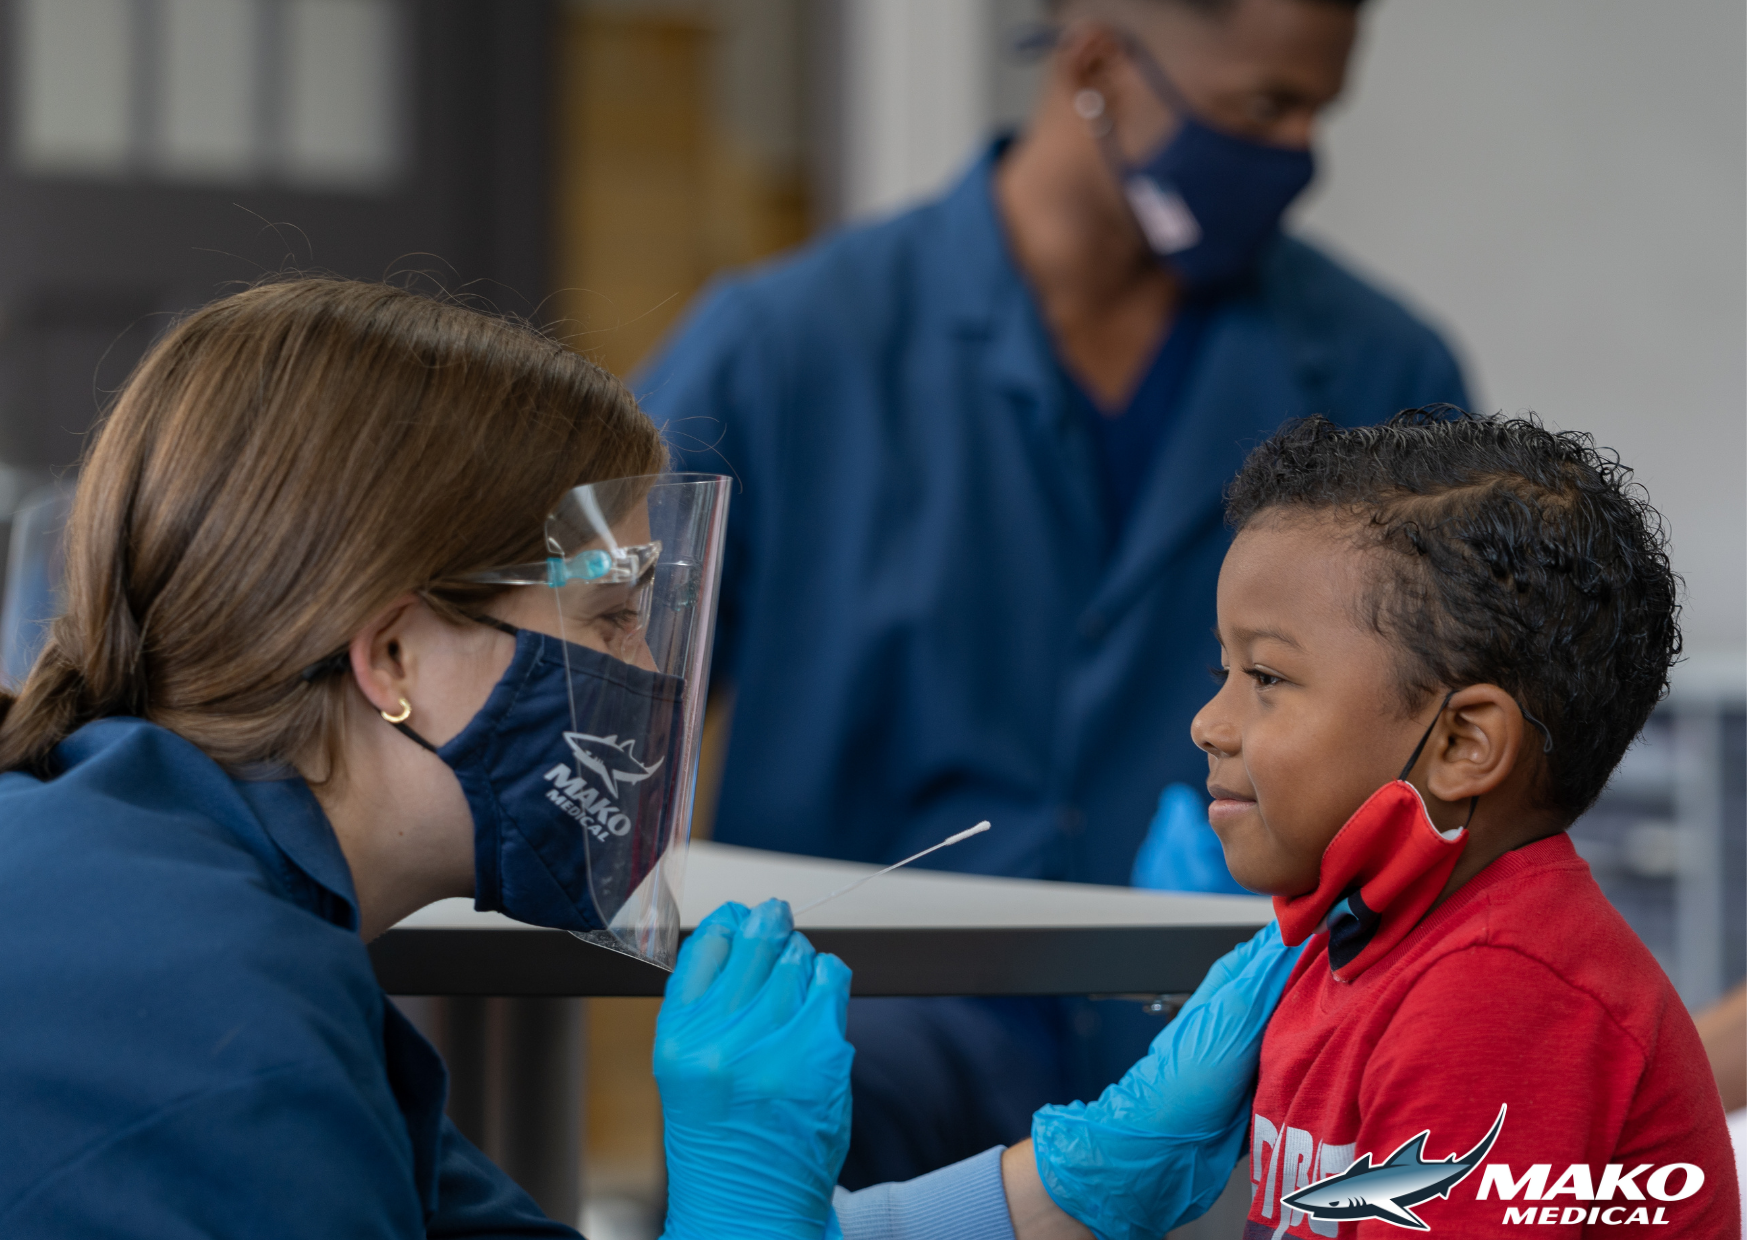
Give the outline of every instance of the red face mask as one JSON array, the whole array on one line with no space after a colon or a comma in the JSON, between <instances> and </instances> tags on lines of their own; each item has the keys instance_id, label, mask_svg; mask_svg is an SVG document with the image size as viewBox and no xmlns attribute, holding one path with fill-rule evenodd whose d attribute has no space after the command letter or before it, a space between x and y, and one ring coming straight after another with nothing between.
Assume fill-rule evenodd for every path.
<instances>
[{"instance_id":1,"label":"red face mask","mask_svg":"<svg viewBox=\"0 0 1748 1240\"><path fill-rule=\"evenodd\" d=\"M1421 795L1407 780L1455 690L1449 692L1398 777L1369 797L1336 834L1322 857L1317 889L1293 898L1274 897L1274 906L1284 942L1294 947L1322 928L1328 928L1330 966L1336 979L1349 983L1406 937L1438 898L1467 845L1467 827L1479 798L1472 797L1465 826L1444 833L1432 823ZM1544 755L1554 748L1550 731L1518 703L1525 721L1541 732Z\"/></svg>"},{"instance_id":2,"label":"red face mask","mask_svg":"<svg viewBox=\"0 0 1748 1240\"><path fill-rule=\"evenodd\" d=\"M1410 932L1441 893L1467 844L1467 825L1443 833L1432 823L1419 792L1406 781L1452 694L1447 695L1437 714L1398 777L1370 796L1335 835L1321 859L1318 888L1301 896L1273 899L1283 941L1293 947L1328 923L1330 969L1338 980L1349 982L1389 951Z\"/></svg>"},{"instance_id":3,"label":"red face mask","mask_svg":"<svg viewBox=\"0 0 1748 1240\"><path fill-rule=\"evenodd\" d=\"M1351 981L1403 939L1437 899L1468 842L1465 827L1442 833L1432 824L1418 791L1400 778L1380 788L1354 813L1333 839L1321 861L1319 886L1312 892L1292 898L1275 897L1274 904L1283 939L1290 946L1303 942L1328 920L1330 966L1337 980Z\"/></svg>"}]
</instances>

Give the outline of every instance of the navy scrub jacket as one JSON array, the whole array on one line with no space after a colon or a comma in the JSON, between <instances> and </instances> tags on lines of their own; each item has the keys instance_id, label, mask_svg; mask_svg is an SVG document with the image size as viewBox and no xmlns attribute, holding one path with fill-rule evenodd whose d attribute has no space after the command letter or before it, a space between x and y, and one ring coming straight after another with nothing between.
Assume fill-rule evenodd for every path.
<instances>
[{"instance_id":1,"label":"navy scrub jacket","mask_svg":"<svg viewBox=\"0 0 1748 1240\"><path fill-rule=\"evenodd\" d=\"M943 869L1124 884L1162 788L1176 780L1202 785L1207 764L1187 735L1192 716L1212 693L1216 577L1227 544L1220 494L1250 448L1288 418L1320 412L1345 425L1378 421L1405 407L1467 399L1454 357L1428 327L1314 248L1282 235L1265 252L1253 282L1214 307L1146 485L1112 545L1093 450L1031 296L1006 247L990 190L999 143L943 198L884 222L840 232L770 266L716 282L634 386L686 468L736 474L714 672L735 691L732 731L713 835L722 842L870 862L891 862L987 817L996 829L928 859Z\"/></svg>"},{"instance_id":2,"label":"navy scrub jacket","mask_svg":"<svg viewBox=\"0 0 1748 1240\"><path fill-rule=\"evenodd\" d=\"M235 781L193 745L140 719L111 718L84 726L54 751L59 773L45 782L18 772L0 776L0 1192L0 1235L15 1240L95 1236L206 1237L572 1237L457 1132L443 1114L447 1076L438 1055L384 997L359 934L351 875L333 831L302 780Z\"/></svg>"}]
</instances>

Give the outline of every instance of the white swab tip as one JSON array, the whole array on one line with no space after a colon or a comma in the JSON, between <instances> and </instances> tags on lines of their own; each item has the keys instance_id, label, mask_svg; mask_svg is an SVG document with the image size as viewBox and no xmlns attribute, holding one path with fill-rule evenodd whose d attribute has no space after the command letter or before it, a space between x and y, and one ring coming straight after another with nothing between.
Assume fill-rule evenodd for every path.
<instances>
[{"instance_id":1,"label":"white swab tip","mask_svg":"<svg viewBox=\"0 0 1748 1240\"><path fill-rule=\"evenodd\" d=\"M931 853L991 829L991 822L985 820L968 829L951 836L937 844L899 862L864 876L807 904L793 910L793 916L797 917L874 879L903 867Z\"/></svg>"},{"instance_id":2,"label":"white swab tip","mask_svg":"<svg viewBox=\"0 0 1748 1240\"><path fill-rule=\"evenodd\" d=\"M972 827L961 832L944 841L942 846L953 844L991 829L991 822L985 820Z\"/></svg>"}]
</instances>

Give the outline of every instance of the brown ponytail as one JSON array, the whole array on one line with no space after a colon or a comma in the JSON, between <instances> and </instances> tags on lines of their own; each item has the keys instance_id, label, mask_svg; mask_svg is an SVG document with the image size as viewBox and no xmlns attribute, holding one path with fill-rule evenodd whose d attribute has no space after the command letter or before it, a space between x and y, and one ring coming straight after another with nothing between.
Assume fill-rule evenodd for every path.
<instances>
[{"instance_id":1,"label":"brown ponytail","mask_svg":"<svg viewBox=\"0 0 1748 1240\"><path fill-rule=\"evenodd\" d=\"M658 431L613 376L530 328L391 286L326 279L302 279L258 287L211 304L178 323L155 345L125 386L87 455L67 532L66 609L15 700L0 701L0 768L49 772L52 748L85 722L113 715L138 715L173 730L234 770L285 762L315 750L336 753L344 677L306 684L298 672L341 647L379 609L412 589L451 611L479 606L494 590L455 581L470 572L540 557L543 517L565 490L589 481L658 472L666 462Z\"/></svg>"}]
</instances>

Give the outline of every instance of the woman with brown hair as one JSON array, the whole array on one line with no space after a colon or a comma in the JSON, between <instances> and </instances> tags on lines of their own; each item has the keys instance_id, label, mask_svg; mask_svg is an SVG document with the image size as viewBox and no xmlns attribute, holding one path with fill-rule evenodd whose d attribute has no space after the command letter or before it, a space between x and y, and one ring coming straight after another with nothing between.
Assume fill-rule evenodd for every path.
<instances>
[{"instance_id":1,"label":"woman with brown hair","mask_svg":"<svg viewBox=\"0 0 1748 1240\"><path fill-rule=\"evenodd\" d=\"M65 609L17 696L0 697L0 1162L0 1236L568 1236L448 1124L443 1064L376 986L364 943L421 906L452 895L669 964L725 511L726 479L668 474L661 436L612 375L531 329L394 287L302 279L252 288L193 313L165 333L126 385L88 452L66 538ZM681 959L683 1030L667 1021L663 1083L704 1090L739 1071L719 1036L733 1023L818 1064L764 1090L756 1124L738 1103L669 1114L669 1138L691 1152L676 1162L674 1234L700 1234L727 1212L754 1234L822 1233L847 1130L846 969L812 952L777 904L715 913ZM708 1154L731 1140L752 1165L720 1176Z\"/></svg>"}]
</instances>

